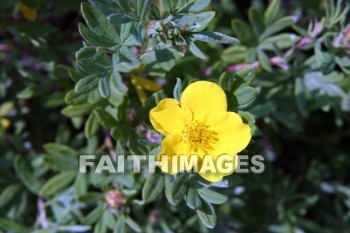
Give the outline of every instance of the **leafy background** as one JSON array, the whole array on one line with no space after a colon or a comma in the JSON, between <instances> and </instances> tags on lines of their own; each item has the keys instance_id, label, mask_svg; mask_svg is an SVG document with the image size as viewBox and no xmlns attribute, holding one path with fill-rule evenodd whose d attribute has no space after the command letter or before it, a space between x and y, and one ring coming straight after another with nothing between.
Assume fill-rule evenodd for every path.
<instances>
[{"instance_id":1,"label":"leafy background","mask_svg":"<svg viewBox=\"0 0 350 233\"><path fill-rule=\"evenodd\" d=\"M350 35L348 6L345 1L318 0L272 1L180 1L102 1L92 0L81 5L80 1L7 0L1 1L0 38L0 124L0 228L2 232L204 232L349 232L350 224L349 152L350 70ZM184 174L174 177L159 173L96 174L92 172L85 175L77 174L78 154L150 154L159 150L159 137L152 129L148 120L148 111L165 96L178 98L185 87L194 80L209 80L219 83L227 93L230 110L237 111L252 128L253 140L245 152L250 155L261 154L265 157L266 170L261 174L246 174L230 176L220 183L209 184L195 176Z\"/></svg>"}]
</instances>

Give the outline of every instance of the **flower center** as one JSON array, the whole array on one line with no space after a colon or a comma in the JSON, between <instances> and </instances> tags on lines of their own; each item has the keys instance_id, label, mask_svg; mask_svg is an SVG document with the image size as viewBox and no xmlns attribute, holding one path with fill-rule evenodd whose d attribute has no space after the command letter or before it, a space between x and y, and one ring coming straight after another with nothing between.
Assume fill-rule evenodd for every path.
<instances>
[{"instance_id":1,"label":"flower center","mask_svg":"<svg viewBox=\"0 0 350 233\"><path fill-rule=\"evenodd\" d=\"M206 154L209 150L213 149L213 145L218 141L217 137L217 133L209 129L209 126L203 123L196 120L196 121L186 124L183 130L182 131L182 140L187 144L188 144L191 150L197 153L200 149L201 150Z\"/></svg>"}]
</instances>

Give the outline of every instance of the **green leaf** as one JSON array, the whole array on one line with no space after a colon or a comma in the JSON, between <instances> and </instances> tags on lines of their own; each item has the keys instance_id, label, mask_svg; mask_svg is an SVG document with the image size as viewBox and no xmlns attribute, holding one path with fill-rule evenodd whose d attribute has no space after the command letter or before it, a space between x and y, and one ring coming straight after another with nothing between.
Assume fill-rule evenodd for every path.
<instances>
[{"instance_id":1,"label":"green leaf","mask_svg":"<svg viewBox=\"0 0 350 233\"><path fill-rule=\"evenodd\" d=\"M199 49L195 43L191 40L189 43L189 49L192 54L201 59L205 59L207 58L205 54Z\"/></svg>"},{"instance_id":2,"label":"green leaf","mask_svg":"<svg viewBox=\"0 0 350 233\"><path fill-rule=\"evenodd\" d=\"M81 8L82 13L87 24L90 29L95 33L100 36L104 37L113 41L117 43L121 42L120 41L119 35L113 25L107 20L106 16L87 4L86 3L82 3Z\"/></svg>"},{"instance_id":3,"label":"green leaf","mask_svg":"<svg viewBox=\"0 0 350 233\"><path fill-rule=\"evenodd\" d=\"M92 90L98 85L99 79L98 75L96 74L91 74L78 81L75 86L75 92L79 94L83 94L88 92Z\"/></svg>"},{"instance_id":4,"label":"green leaf","mask_svg":"<svg viewBox=\"0 0 350 233\"><path fill-rule=\"evenodd\" d=\"M34 174L30 167L30 166L27 160L19 156L15 158L15 162L14 165L17 176L19 177L22 182L26 187L29 190L33 193L37 195L38 194L40 190L41 184L38 178L34 176Z\"/></svg>"},{"instance_id":5,"label":"green leaf","mask_svg":"<svg viewBox=\"0 0 350 233\"><path fill-rule=\"evenodd\" d=\"M174 50L166 47L161 47L157 46L155 49L155 54L157 61L162 68L167 71L169 71L173 68L176 63L176 58L173 52L174 52Z\"/></svg>"},{"instance_id":6,"label":"green leaf","mask_svg":"<svg viewBox=\"0 0 350 233\"><path fill-rule=\"evenodd\" d=\"M257 51L259 62L260 62L262 67L266 70L270 72L272 72L272 68L268 57L265 52L261 49L258 49Z\"/></svg>"},{"instance_id":7,"label":"green leaf","mask_svg":"<svg viewBox=\"0 0 350 233\"><path fill-rule=\"evenodd\" d=\"M47 181L41 189L40 192L40 196L46 196L44 197L51 196L58 193L68 186L73 180L76 175L76 171L66 171L66 172L58 174Z\"/></svg>"},{"instance_id":8,"label":"green leaf","mask_svg":"<svg viewBox=\"0 0 350 233\"><path fill-rule=\"evenodd\" d=\"M86 122L84 130L85 136L86 138L90 138L97 134L99 127L99 123L98 118L94 112L92 112L89 116Z\"/></svg>"},{"instance_id":9,"label":"green leaf","mask_svg":"<svg viewBox=\"0 0 350 233\"><path fill-rule=\"evenodd\" d=\"M116 221L114 215L113 216L110 209L106 209L103 214L103 221L104 225L108 226L108 228L113 230L116 223Z\"/></svg>"},{"instance_id":10,"label":"green leaf","mask_svg":"<svg viewBox=\"0 0 350 233\"><path fill-rule=\"evenodd\" d=\"M306 104L305 87L303 81L302 82L301 78L297 78L296 80L295 78L295 82L294 93L296 102L298 109L302 116L306 116L307 112L306 111Z\"/></svg>"},{"instance_id":11,"label":"green leaf","mask_svg":"<svg viewBox=\"0 0 350 233\"><path fill-rule=\"evenodd\" d=\"M122 81L122 78L119 72L113 71L110 76L109 83L110 93L109 102L110 102L116 106L119 106L122 102L125 95L127 91L127 88Z\"/></svg>"},{"instance_id":12,"label":"green leaf","mask_svg":"<svg viewBox=\"0 0 350 233\"><path fill-rule=\"evenodd\" d=\"M248 86L244 86L238 89L234 92L234 96L236 97L238 106L245 105L250 103L256 98L257 94L256 89L252 87Z\"/></svg>"},{"instance_id":13,"label":"green leaf","mask_svg":"<svg viewBox=\"0 0 350 233\"><path fill-rule=\"evenodd\" d=\"M235 19L231 21L231 25L234 35L236 35L242 44L247 45L256 45L258 41L255 36L250 25L249 25L243 21L238 19Z\"/></svg>"},{"instance_id":14,"label":"green leaf","mask_svg":"<svg viewBox=\"0 0 350 233\"><path fill-rule=\"evenodd\" d=\"M222 204L226 202L227 201L227 197L219 193L209 189L205 187L204 187L197 190L200 197L207 202L213 204Z\"/></svg>"},{"instance_id":15,"label":"green leaf","mask_svg":"<svg viewBox=\"0 0 350 233\"><path fill-rule=\"evenodd\" d=\"M127 231L125 221L123 218L118 218L118 220L116 224L114 229L114 233L126 233Z\"/></svg>"},{"instance_id":16,"label":"green leaf","mask_svg":"<svg viewBox=\"0 0 350 233\"><path fill-rule=\"evenodd\" d=\"M273 50L275 49L274 46L277 46L278 49L286 49L292 47L295 43L299 41L300 37L295 34L289 33L282 33L275 36L269 37L260 43L259 48L267 50Z\"/></svg>"},{"instance_id":17,"label":"green leaf","mask_svg":"<svg viewBox=\"0 0 350 233\"><path fill-rule=\"evenodd\" d=\"M137 68L142 64L140 62L127 46L121 46L119 51L120 52L113 55L113 60L114 68L119 72L123 72L128 73Z\"/></svg>"},{"instance_id":18,"label":"green leaf","mask_svg":"<svg viewBox=\"0 0 350 233\"><path fill-rule=\"evenodd\" d=\"M178 204L181 201L179 200L174 200L170 191L171 191L171 184L174 178L172 178L174 177L168 174L166 174L165 177L165 194L166 198L170 204L174 206Z\"/></svg>"},{"instance_id":19,"label":"green leaf","mask_svg":"<svg viewBox=\"0 0 350 233\"><path fill-rule=\"evenodd\" d=\"M78 24L79 30L79 31L81 35L87 43L93 46L111 47L116 45L116 42L113 42L113 41L100 36L95 33L88 28L84 25L80 23Z\"/></svg>"},{"instance_id":20,"label":"green leaf","mask_svg":"<svg viewBox=\"0 0 350 233\"><path fill-rule=\"evenodd\" d=\"M104 98L108 98L110 95L109 81L109 77L105 76L99 79L98 85L99 91L102 97Z\"/></svg>"},{"instance_id":21,"label":"green leaf","mask_svg":"<svg viewBox=\"0 0 350 233\"><path fill-rule=\"evenodd\" d=\"M276 18L277 18L278 14L279 14L281 1L279 0L273 0L269 5L266 11L265 12L264 17L265 25L271 25Z\"/></svg>"},{"instance_id":22,"label":"green leaf","mask_svg":"<svg viewBox=\"0 0 350 233\"><path fill-rule=\"evenodd\" d=\"M196 33L193 33L191 36L193 40L197 40L210 43L230 44L239 44L239 41L236 39L227 35L217 32L200 32Z\"/></svg>"},{"instance_id":23,"label":"green leaf","mask_svg":"<svg viewBox=\"0 0 350 233\"><path fill-rule=\"evenodd\" d=\"M110 113L105 110L101 107L99 107L95 109L94 112L98 118L101 124L106 128L110 129L118 125L118 123L114 117L112 117Z\"/></svg>"},{"instance_id":24,"label":"green leaf","mask_svg":"<svg viewBox=\"0 0 350 233\"><path fill-rule=\"evenodd\" d=\"M233 75L229 72L225 72L220 76L219 80L219 84L223 89L225 91L229 93L232 91L233 87Z\"/></svg>"},{"instance_id":25,"label":"green leaf","mask_svg":"<svg viewBox=\"0 0 350 233\"><path fill-rule=\"evenodd\" d=\"M183 86L182 88L182 80L179 78L177 78L176 84L174 88L173 93L174 99L177 99L175 100L179 101L181 100L182 90Z\"/></svg>"},{"instance_id":26,"label":"green leaf","mask_svg":"<svg viewBox=\"0 0 350 233\"><path fill-rule=\"evenodd\" d=\"M171 184L170 189L170 193L172 197L172 199L177 200L181 200L185 195L188 189L189 179L188 175L185 173L186 174L182 174L175 178L175 179Z\"/></svg>"},{"instance_id":27,"label":"green leaf","mask_svg":"<svg viewBox=\"0 0 350 233\"><path fill-rule=\"evenodd\" d=\"M97 60L101 58L103 54L97 53L96 51L96 47L89 46L81 48L79 51L76 52L75 56L77 61L86 64L90 64L97 61Z\"/></svg>"},{"instance_id":28,"label":"green leaf","mask_svg":"<svg viewBox=\"0 0 350 233\"><path fill-rule=\"evenodd\" d=\"M22 233L31 233L32 231L32 229L30 229L24 226L13 221L8 220L4 218L0 218L0 227L2 230L6 230L7 232Z\"/></svg>"},{"instance_id":29,"label":"green leaf","mask_svg":"<svg viewBox=\"0 0 350 233\"><path fill-rule=\"evenodd\" d=\"M125 13L129 13L131 11L129 3L129 1L121 0L115 0L115 1L117 4L120 10Z\"/></svg>"},{"instance_id":30,"label":"green leaf","mask_svg":"<svg viewBox=\"0 0 350 233\"><path fill-rule=\"evenodd\" d=\"M262 16L258 10L252 7L251 7L248 12L249 19L253 28L253 30L257 38L264 32L265 28L264 21Z\"/></svg>"},{"instance_id":31,"label":"green leaf","mask_svg":"<svg viewBox=\"0 0 350 233\"><path fill-rule=\"evenodd\" d=\"M196 209L200 207L201 203L201 200L199 196L195 187L190 187L188 190L186 197L186 203L188 207L192 209Z\"/></svg>"},{"instance_id":32,"label":"green leaf","mask_svg":"<svg viewBox=\"0 0 350 233\"><path fill-rule=\"evenodd\" d=\"M208 228L212 229L215 227L217 218L215 212L214 208L209 204L205 202L202 202L202 205L196 212L202 224Z\"/></svg>"},{"instance_id":33,"label":"green leaf","mask_svg":"<svg viewBox=\"0 0 350 233\"><path fill-rule=\"evenodd\" d=\"M237 71L234 75L235 78L239 77L239 78L243 79L244 82L249 85L250 84L252 83L255 77L256 71L254 67L250 67L252 68L248 68Z\"/></svg>"},{"instance_id":34,"label":"green leaf","mask_svg":"<svg viewBox=\"0 0 350 233\"><path fill-rule=\"evenodd\" d=\"M147 203L154 201L162 192L164 188L164 177L162 174L154 173L146 180L146 181L143 187L142 192L142 197L144 202Z\"/></svg>"},{"instance_id":35,"label":"green leaf","mask_svg":"<svg viewBox=\"0 0 350 233\"><path fill-rule=\"evenodd\" d=\"M162 0L163 6L166 11L171 14L172 13L175 11L177 4L178 0Z\"/></svg>"},{"instance_id":36,"label":"green leaf","mask_svg":"<svg viewBox=\"0 0 350 233\"><path fill-rule=\"evenodd\" d=\"M82 221L85 224L89 224L87 225L93 224L98 221L101 217L106 208L106 205L99 205L85 217Z\"/></svg>"},{"instance_id":37,"label":"green leaf","mask_svg":"<svg viewBox=\"0 0 350 233\"><path fill-rule=\"evenodd\" d=\"M140 18L141 20L145 19L145 18L148 14L150 10L152 1L150 0L137 0L137 14Z\"/></svg>"},{"instance_id":38,"label":"green leaf","mask_svg":"<svg viewBox=\"0 0 350 233\"><path fill-rule=\"evenodd\" d=\"M90 104L87 103L87 104L73 106L69 106L63 109L62 109L61 113L66 116L69 117L80 117L90 112L93 108Z\"/></svg>"},{"instance_id":39,"label":"green leaf","mask_svg":"<svg viewBox=\"0 0 350 233\"><path fill-rule=\"evenodd\" d=\"M137 232L142 232L142 230L138 224L132 219L128 216L125 219L126 224L133 230L133 231L139 233Z\"/></svg>"},{"instance_id":40,"label":"green leaf","mask_svg":"<svg viewBox=\"0 0 350 233\"><path fill-rule=\"evenodd\" d=\"M12 199L18 195L19 191L21 186L20 185L15 183L16 184L11 184L6 187L6 189L5 187L1 193L0 198L0 208L1 208L5 205L9 203Z\"/></svg>"},{"instance_id":41,"label":"green leaf","mask_svg":"<svg viewBox=\"0 0 350 233\"><path fill-rule=\"evenodd\" d=\"M184 27L188 28L188 31L193 32L199 32L205 29L213 19L215 15L215 12L211 11L207 11L209 12L205 12L199 13L195 15L186 15L181 17L179 23L180 27ZM173 20L176 22L177 22L177 20Z\"/></svg>"},{"instance_id":42,"label":"green leaf","mask_svg":"<svg viewBox=\"0 0 350 233\"><path fill-rule=\"evenodd\" d=\"M132 27L132 23L130 22L131 23L126 23L121 25L121 28L120 32L121 30L120 36L121 42L123 42L127 40L130 36L130 34Z\"/></svg>"},{"instance_id":43,"label":"green leaf","mask_svg":"<svg viewBox=\"0 0 350 233\"><path fill-rule=\"evenodd\" d=\"M79 94L74 91L74 90L72 90L68 92L65 97L65 102L70 105L79 105L85 103L87 101L88 95L84 94Z\"/></svg>"},{"instance_id":44,"label":"green leaf","mask_svg":"<svg viewBox=\"0 0 350 233\"><path fill-rule=\"evenodd\" d=\"M293 16L288 16L280 19L275 22L267 27L263 34L261 34L260 39L260 41L262 41L268 37L290 26L295 22L295 17Z\"/></svg>"},{"instance_id":45,"label":"green leaf","mask_svg":"<svg viewBox=\"0 0 350 233\"><path fill-rule=\"evenodd\" d=\"M75 199L78 200L80 196L86 194L87 192L88 183L87 176L84 174L78 174L76 177L73 187L73 191Z\"/></svg>"},{"instance_id":46,"label":"green leaf","mask_svg":"<svg viewBox=\"0 0 350 233\"><path fill-rule=\"evenodd\" d=\"M191 0L187 2L187 3L177 10L178 13L198 13L204 11L210 4L210 0Z\"/></svg>"},{"instance_id":47,"label":"green leaf","mask_svg":"<svg viewBox=\"0 0 350 233\"><path fill-rule=\"evenodd\" d=\"M251 113L243 111L238 111L238 114L243 118L243 122L248 124L251 128L253 126L255 122L255 118L254 117Z\"/></svg>"}]
</instances>

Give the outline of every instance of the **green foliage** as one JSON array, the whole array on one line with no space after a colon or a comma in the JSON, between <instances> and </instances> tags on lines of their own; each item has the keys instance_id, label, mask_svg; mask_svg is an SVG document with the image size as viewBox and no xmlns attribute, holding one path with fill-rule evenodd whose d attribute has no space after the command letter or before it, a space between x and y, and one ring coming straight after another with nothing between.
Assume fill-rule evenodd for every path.
<instances>
[{"instance_id":1,"label":"green foliage","mask_svg":"<svg viewBox=\"0 0 350 233\"><path fill-rule=\"evenodd\" d=\"M21 0L27 9L17 1L0 1L0 13L5 16L0 21L0 61L0 152L0 232L33 232L37 233L72 232L120 233L125 232L275 232L348 232L349 224L350 196L348 162L349 149L350 71L349 5L344 1L290 1L272 0L265 6L266 1L257 1L161 0L91 0L87 2L67 1ZM206 182L197 175L185 172L174 175L162 173L158 169L151 175L143 165L140 173L133 172L131 162L127 160L124 174L95 173L93 167L84 174L79 173L79 154L94 154L96 164L102 155L109 154L113 161L120 155L157 155L161 150L160 137L151 127L148 117L149 112L163 98L174 98L180 101L183 90L191 83L198 80L207 80L218 83L225 91L228 101L228 110L237 112L251 128L253 138L248 148L242 154L260 154L264 155L266 170L261 174L232 174L215 183ZM34 11L39 15L31 21L27 15ZM301 16L289 14L301 10Z\"/></svg>"}]
</instances>

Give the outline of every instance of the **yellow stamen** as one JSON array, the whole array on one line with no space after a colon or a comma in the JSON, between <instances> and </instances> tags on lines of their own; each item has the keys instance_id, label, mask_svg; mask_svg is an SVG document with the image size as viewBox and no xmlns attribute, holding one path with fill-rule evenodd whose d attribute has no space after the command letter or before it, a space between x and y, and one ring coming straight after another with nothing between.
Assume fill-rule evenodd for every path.
<instances>
[{"instance_id":1,"label":"yellow stamen","mask_svg":"<svg viewBox=\"0 0 350 233\"><path fill-rule=\"evenodd\" d=\"M186 124L183 130L182 131L182 140L189 145L191 151L197 152L200 150L206 153L210 150L213 149L213 145L218 141L217 137L217 133L209 129L209 128L210 127L203 123L196 120L196 121Z\"/></svg>"}]
</instances>

